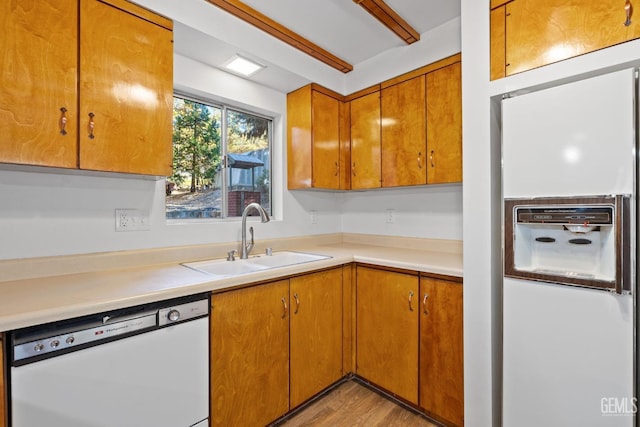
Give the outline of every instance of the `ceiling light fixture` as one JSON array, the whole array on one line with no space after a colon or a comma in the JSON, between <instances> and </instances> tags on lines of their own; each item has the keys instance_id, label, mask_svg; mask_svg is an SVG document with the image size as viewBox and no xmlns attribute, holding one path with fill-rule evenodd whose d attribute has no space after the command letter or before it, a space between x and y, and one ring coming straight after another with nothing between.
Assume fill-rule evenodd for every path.
<instances>
[{"instance_id":1,"label":"ceiling light fixture","mask_svg":"<svg viewBox=\"0 0 640 427\"><path fill-rule=\"evenodd\" d=\"M224 67L229 70L247 77L251 76L262 69L266 68L266 66L238 55L234 55L234 56L224 63Z\"/></svg>"}]
</instances>

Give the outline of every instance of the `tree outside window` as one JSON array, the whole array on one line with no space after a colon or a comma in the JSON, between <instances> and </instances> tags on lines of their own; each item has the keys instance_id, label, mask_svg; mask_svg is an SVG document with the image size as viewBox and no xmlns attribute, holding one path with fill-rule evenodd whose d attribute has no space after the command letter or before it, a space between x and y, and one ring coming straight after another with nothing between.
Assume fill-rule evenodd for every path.
<instances>
[{"instance_id":1,"label":"tree outside window","mask_svg":"<svg viewBox=\"0 0 640 427\"><path fill-rule=\"evenodd\" d=\"M166 214L168 219L207 218L217 218L239 216L246 205L252 202L258 202L270 212L271 202L271 166L270 155L271 133L271 119L221 106L215 106L179 97L174 97L173 166L173 175L167 179L166 196Z\"/></svg>"}]
</instances>

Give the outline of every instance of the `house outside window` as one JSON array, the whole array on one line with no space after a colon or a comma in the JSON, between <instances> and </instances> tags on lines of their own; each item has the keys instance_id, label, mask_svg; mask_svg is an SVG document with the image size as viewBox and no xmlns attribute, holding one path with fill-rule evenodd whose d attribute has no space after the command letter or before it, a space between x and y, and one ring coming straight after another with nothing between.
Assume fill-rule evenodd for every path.
<instances>
[{"instance_id":1,"label":"house outside window","mask_svg":"<svg viewBox=\"0 0 640 427\"><path fill-rule=\"evenodd\" d=\"M227 106L176 95L174 99L173 134L173 176L167 177L166 190L166 219L228 218L241 216L245 206L253 202L260 203L271 215L271 163L272 119L261 115Z\"/></svg>"}]
</instances>

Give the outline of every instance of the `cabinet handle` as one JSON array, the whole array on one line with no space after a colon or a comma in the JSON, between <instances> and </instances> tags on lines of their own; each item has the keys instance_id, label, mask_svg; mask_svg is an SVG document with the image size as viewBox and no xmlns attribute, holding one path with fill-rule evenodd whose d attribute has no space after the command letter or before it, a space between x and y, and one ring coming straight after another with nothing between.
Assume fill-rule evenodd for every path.
<instances>
[{"instance_id":1,"label":"cabinet handle","mask_svg":"<svg viewBox=\"0 0 640 427\"><path fill-rule=\"evenodd\" d=\"M418 164L419 169L422 169L422 156L420 151L418 154L418 160L417 158Z\"/></svg>"},{"instance_id":2,"label":"cabinet handle","mask_svg":"<svg viewBox=\"0 0 640 427\"><path fill-rule=\"evenodd\" d=\"M631 23L631 18L633 11L633 7L631 3L631 0L627 0L624 7L626 16L626 20L624 23L625 26L630 26L632 22Z\"/></svg>"},{"instance_id":3,"label":"cabinet handle","mask_svg":"<svg viewBox=\"0 0 640 427\"><path fill-rule=\"evenodd\" d=\"M296 307L294 313L294 314L298 314L300 303L299 298L297 293L294 293L294 297L296 302Z\"/></svg>"},{"instance_id":4,"label":"cabinet handle","mask_svg":"<svg viewBox=\"0 0 640 427\"><path fill-rule=\"evenodd\" d=\"M65 135L67 134L66 128L67 120L66 114L67 110L64 106L60 108L61 114L59 124L60 130L60 134L64 136Z\"/></svg>"},{"instance_id":5,"label":"cabinet handle","mask_svg":"<svg viewBox=\"0 0 640 427\"><path fill-rule=\"evenodd\" d=\"M333 176L338 176L339 174L339 164L336 160L335 165L335 175Z\"/></svg>"},{"instance_id":6,"label":"cabinet handle","mask_svg":"<svg viewBox=\"0 0 640 427\"><path fill-rule=\"evenodd\" d=\"M434 157L434 150L431 150L430 155L430 161L432 169L434 166L435 168Z\"/></svg>"},{"instance_id":7,"label":"cabinet handle","mask_svg":"<svg viewBox=\"0 0 640 427\"><path fill-rule=\"evenodd\" d=\"M412 291L410 291L409 294L408 302L409 306L409 310L413 312L414 311L412 305L412 297L414 296L414 292Z\"/></svg>"},{"instance_id":8,"label":"cabinet handle","mask_svg":"<svg viewBox=\"0 0 640 427\"><path fill-rule=\"evenodd\" d=\"M283 308L283 313L282 317L283 319L286 318L288 312L288 308L287 304L286 299L285 297L282 297L281 302L282 300Z\"/></svg>"},{"instance_id":9,"label":"cabinet handle","mask_svg":"<svg viewBox=\"0 0 640 427\"><path fill-rule=\"evenodd\" d=\"M426 306L427 300L429 296L428 294L425 294L423 300L423 313L426 315L430 314L429 313Z\"/></svg>"},{"instance_id":10,"label":"cabinet handle","mask_svg":"<svg viewBox=\"0 0 640 427\"><path fill-rule=\"evenodd\" d=\"M356 164L357 163L353 162L352 169L352 175L355 176L356 176Z\"/></svg>"},{"instance_id":11,"label":"cabinet handle","mask_svg":"<svg viewBox=\"0 0 640 427\"><path fill-rule=\"evenodd\" d=\"M91 139L94 139L95 137L94 132L95 124L94 120L95 114L91 112L87 115L89 115L88 129L89 135L87 136Z\"/></svg>"}]
</instances>

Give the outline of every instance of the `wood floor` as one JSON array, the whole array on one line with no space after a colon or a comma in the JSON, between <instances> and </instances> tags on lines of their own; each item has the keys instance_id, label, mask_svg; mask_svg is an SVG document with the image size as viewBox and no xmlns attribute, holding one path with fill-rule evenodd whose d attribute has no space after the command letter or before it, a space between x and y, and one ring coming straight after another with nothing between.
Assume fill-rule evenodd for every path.
<instances>
[{"instance_id":1,"label":"wood floor","mask_svg":"<svg viewBox=\"0 0 640 427\"><path fill-rule=\"evenodd\" d=\"M360 384L354 381L349 381L342 384L291 418L279 425L279 427L301 427L305 426L324 427L409 427L438 427L419 415L413 413Z\"/></svg>"}]
</instances>

